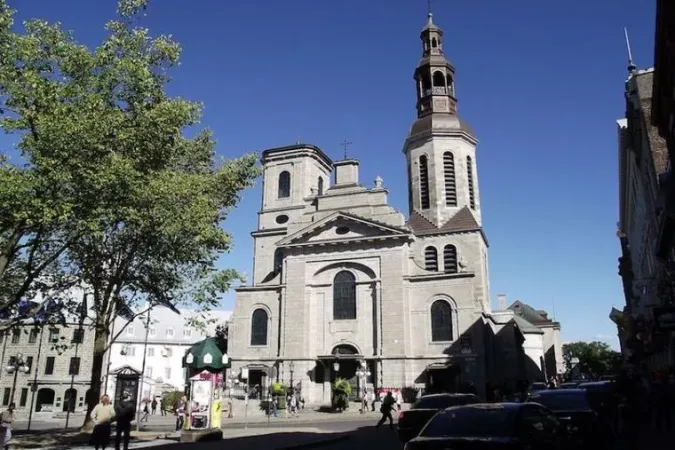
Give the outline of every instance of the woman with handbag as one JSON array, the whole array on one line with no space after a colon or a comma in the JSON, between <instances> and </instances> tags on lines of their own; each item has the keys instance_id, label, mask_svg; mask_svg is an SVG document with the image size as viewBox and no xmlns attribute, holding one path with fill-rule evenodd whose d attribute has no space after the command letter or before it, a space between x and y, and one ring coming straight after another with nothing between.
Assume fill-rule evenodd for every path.
<instances>
[{"instance_id":1,"label":"woman with handbag","mask_svg":"<svg viewBox=\"0 0 675 450\"><path fill-rule=\"evenodd\" d=\"M2 446L5 450L9 450L9 444L11 440L12 436L12 426L14 419L15 402L14 404L13 402L9 404L8 409L0 414L0 439L2 439Z\"/></svg>"},{"instance_id":2,"label":"woman with handbag","mask_svg":"<svg viewBox=\"0 0 675 450\"><path fill-rule=\"evenodd\" d=\"M115 417L115 411L111 403L108 395L103 395L100 400L100 403L95 406L91 413L91 417L95 425L91 437L91 443L96 450L104 450L109 446L111 431L111 424Z\"/></svg>"}]
</instances>

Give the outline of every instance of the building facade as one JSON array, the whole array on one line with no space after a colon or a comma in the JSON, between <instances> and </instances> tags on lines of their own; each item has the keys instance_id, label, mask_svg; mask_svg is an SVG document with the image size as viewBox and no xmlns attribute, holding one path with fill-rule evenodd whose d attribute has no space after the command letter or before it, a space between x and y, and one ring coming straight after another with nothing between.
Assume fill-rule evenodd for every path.
<instances>
[{"instance_id":1,"label":"building facade","mask_svg":"<svg viewBox=\"0 0 675 450\"><path fill-rule=\"evenodd\" d=\"M248 385L266 385L268 373L276 373L276 378L301 390L309 403L330 403L331 382L340 377L351 381L355 395L370 387L421 387L451 391L472 385L482 394L487 383L506 377L504 367L515 368L511 381L523 380L517 360L522 354L523 334L511 318L503 322L491 316L488 275L488 243L483 229L476 157L476 139L470 127L458 116L454 68L443 53L443 31L430 19L421 32L422 58L414 72L418 114L402 147L408 170L409 217L388 205L388 192L379 176L366 188L359 179L359 161L352 159L333 161L316 146L300 144L266 150L262 157L263 173L262 206L257 230L253 231L255 257L252 285L237 289L229 343L233 372L247 377Z\"/></svg>"},{"instance_id":2,"label":"building facade","mask_svg":"<svg viewBox=\"0 0 675 450\"><path fill-rule=\"evenodd\" d=\"M42 420L56 416L63 416L69 411L73 413L82 413L86 411L85 397L90 385L93 357L94 333L90 320L85 316L69 315L65 324L37 326L31 319L25 321L25 325L13 329L0 336L1 342L0 359L2 366L0 373L0 391L2 395L2 406L6 407L12 400L16 405L17 419L24 420L29 416L31 408L33 420ZM7 368L22 357L29 372L8 373ZM82 292L76 288L73 292L73 298L88 312L87 302L81 302Z\"/></svg>"},{"instance_id":3,"label":"building facade","mask_svg":"<svg viewBox=\"0 0 675 450\"><path fill-rule=\"evenodd\" d=\"M675 4L667 0L657 0L653 93L651 121L657 127L661 137L665 139L669 157L667 168L661 184L660 197L660 207L662 211L656 253L662 263L663 305L655 311L657 326L660 332L669 334L671 350L671 361L675 364L675 178L672 171L673 158L675 154L675 19Z\"/></svg>"},{"instance_id":4,"label":"building facade","mask_svg":"<svg viewBox=\"0 0 675 450\"><path fill-rule=\"evenodd\" d=\"M155 307L150 312L149 325L146 329L146 318L138 318L129 324L126 319L118 318L115 323L115 328L121 332L111 347L109 353L108 372L113 373L123 368L130 368L139 373L144 373L142 390L140 400L150 399L166 391L183 391L186 382L183 359L187 350L193 345L209 336L213 336L216 326L226 324L232 312L218 310L200 314L208 324L204 330L188 325L189 320L195 313L189 310L181 310L179 315L165 307ZM107 393L115 393L115 376L109 376L107 380Z\"/></svg>"},{"instance_id":5,"label":"building facade","mask_svg":"<svg viewBox=\"0 0 675 450\"><path fill-rule=\"evenodd\" d=\"M624 285L625 305L622 315L610 314L611 319L618 323L621 346L630 360L642 364L651 369L665 368L673 362L667 341L656 326L655 312L664 302L664 272L656 254L663 209L660 203L660 192L668 164L668 156L665 141L658 133L657 128L651 125L653 70L636 70L632 66L626 85L626 117L618 121L619 147L619 178L620 214L617 234L621 243L622 255L619 261L619 272Z\"/></svg>"}]
</instances>

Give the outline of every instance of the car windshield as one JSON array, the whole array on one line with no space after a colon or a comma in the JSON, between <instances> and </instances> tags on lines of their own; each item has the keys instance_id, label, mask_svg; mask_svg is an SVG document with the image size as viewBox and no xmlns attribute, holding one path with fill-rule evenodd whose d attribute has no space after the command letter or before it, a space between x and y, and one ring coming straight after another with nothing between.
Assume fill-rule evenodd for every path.
<instances>
[{"instance_id":1,"label":"car windshield","mask_svg":"<svg viewBox=\"0 0 675 450\"><path fill-rule=\"evenodd\" d=\"M585 393L580 392L578 393L553 393L546 395L537 395L530 397L530 401L543 405L553 411L583 411L591 409Z\"/></svg>"},{"instance_id":2,"label":"car windshield","mask_svg":"<svg viewBox=\"0 0 675 450\"><path fill-rule=\"evenodd\" d=\"M481 406L475 407L462 407L449 409L436 414L429 422L419 435L423 437L503 437L512 435L514 416L513 411L497 405Z\"/></svg>"},{"instance_id":3,"label":"car windshield","mask_svg":"<svg viewBox=\"0 0 675 450\"><path fill-rule=\"evenodd\" d=\"M448 395L435 395L431 396L422 397L411 409L444 409L448 407L464 405L473 403L477 403L475 397L470 395L458 395L454 396Z\"/></svg>"}]
</instances>

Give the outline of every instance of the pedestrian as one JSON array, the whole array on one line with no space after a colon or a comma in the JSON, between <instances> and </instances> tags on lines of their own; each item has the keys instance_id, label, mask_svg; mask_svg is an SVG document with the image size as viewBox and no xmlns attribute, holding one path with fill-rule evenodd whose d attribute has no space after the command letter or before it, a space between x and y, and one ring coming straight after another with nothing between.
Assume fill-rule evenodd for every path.
<instances>
[{"instance_id":1,"label":"pedestrian","mask_svg":"<svg viewBox=\"0 0 675 450\"><path fill-rule=\"evenodd\" d=\"M14 411L16 406L14 402L9 404L8 409L0 414L0 438L2 441L2 446L5 450L9 449L10 442L12 438L12 427L14 419Z\"/></svg>"},{"instance_id":2,"label":"pedestrian","mask_svg":"<svg viewBox=\"0 0 675 450\"><path fill-rule=\"evenodd\" d=\"M161 416L165 416L166 414L164 398L161 398L159 403L160 413Z\"/></svg>"},{"instance_id":3,"label":"pedestrian","mask_svg":"<svg viewBox=\"0 0 675 450\"><path fill-rule=\"evenodd\" d=\"M401 411L402 397L400 390L397 390L395 394L395 400L398 412L399 411Z\"/></svg>"},{"instance_id":4,"label":"pedestrian","mask_svg":"<svg viewBox=\"0 0 675 450\"><path fill-rule=\"evenodd\" d=\"M375 428L379 428L388 418L389 422L389 426L392 430L394 427L392 413L395 404L395 400L391 391L389 391L384 398L381 405L380 410L382 416Z\"/></svg>"},{"instance_id":5,"label":"pedestrian","mask_svg":"<svg viewBox=\"0 0 675 450\"><path fill-rule=\"evenodd\" d=\"M291 416L296 418L298 417L297 408L297 404L298 404L297 400L297 396L295 394L291 394L289 404Z\"/></svg>"},{"instance_id":6,"label":"pedestrian","mask_svg":"<svg viewBox=\"0 0 675 450\"><path fill-rule=\"evenodd\" d=\"M373 412L375 412L375 408L376 398L374 390L370 390L368 393L368 400L370 404L371 410Z\"/></svg>"},{"instance_id":7,"label":"pedestrian","mask_svg":"<svg viewBox=\"0 0 675 450\"><path fill-rule=\"evenodd\" d=\"M365 392L362 398L361 405L360 413L363 414L364 414L367 412L368 408L368 394L369 393Z\"/></svg>"},{"instance_id":8,"label":"pedestrian","mask_svg":"<svg viewBox=\"0 0 675 450\"><path fill-rule=\"evenodd\" d=\"M131 422L135 419L136 409L135 404L131 401L131 396L128 392L124 392L121 401L118 405L115 405L116 425L115 450L120 450L120 445L123 441L123 450L128 450L131 430Z\"/></svg>"},{"instance_id":9,"label":"pedestrian","mask_svg":"<svg viewBox=\"0 0 675 450\"><path fill-rule=\"evenodd\" d=\"M184 427L187 411L187 397L183 396L180 401L175 411L177 417L176 422L176 431L180 431Z\"/></svg>"},{"instance_id":10,"label":"pedestrian","mask_svg":"<svg viewBox=\"0 0 675 450\"><path fill-rule=\"evenodd\" d=\"M156 398L153 398L151 405L152 413L152 415L154 415L156 414L157 404Z\"/></svg>"},{"instance_id":11,"label":"pedestrian","mask_svg":"<svg viewBox=\"0 0 675 450\"><path fill-rule=\"evenodd\" d=\"M91 417L94 422L94 428L91 437L91 443L96 450L104 450L109 446L111 431L111 423L114 419L115 415L115 411L111 403L108 395L104 394L100 399L100 403L95 406L91 413Z\"/></svg>"},{"instance_id":12,"label":"pedestrian","mask_svg":"<svg viewBox=\"0 0 675 450\"><path fill-rule=\"evenodd\" d=\"M147 402L145 402L143 407L142 414L140 421L141 422L148 422L148 419L150 412L149 406Z\"/></svg>"}]
</instances>

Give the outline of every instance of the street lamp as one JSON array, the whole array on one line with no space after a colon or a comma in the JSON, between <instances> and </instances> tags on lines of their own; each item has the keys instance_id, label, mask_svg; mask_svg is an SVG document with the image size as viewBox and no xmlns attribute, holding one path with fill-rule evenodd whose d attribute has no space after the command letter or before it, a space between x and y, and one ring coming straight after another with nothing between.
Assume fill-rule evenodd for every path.
<instances>
[{"instance_id":1,"label":"street lamp","mask_svg":"<svg viewBox=\"0 0 675 450\"><path fill-rule=\"evenodd\" d=\"M356 374L359 378L360 383L359 387L361 392L361 396L362 400L365 397L366 393L365 391L367 379L371 374L371 372L365 367L361 366L356 370Z\"/></svg>"},{"instance_id":2,"label":"street lamp","mask_svg":"<svg viewBox=\"0 0 675 450\"><path fill-rule=\"evenodd\" d=\"M333 369L335 373L339 372L340 366L339 362L334 362L332 366Z\"/></svg>"},{"instance_id":3,"label":"street lamp","mask_svg":"<svg viewBox=\"0 0 675 450\"><path fill-rule=\"evenodd\" d=\"M30 366L27 365L22 353L18 353L12 360L10 357L10 362L6 368L6 371L10 374L14 373L13 383L10 398L10 404L14 402L14 398L16 389L17 379L19 372L28 373L30 372Z\"/></svg>"}]
</instances>

